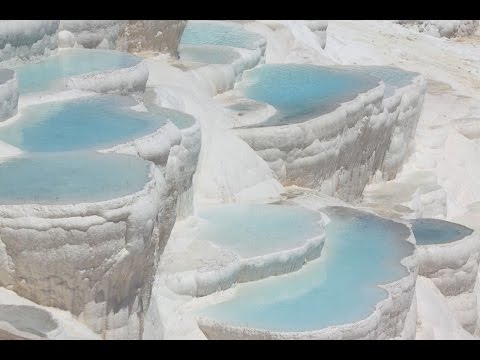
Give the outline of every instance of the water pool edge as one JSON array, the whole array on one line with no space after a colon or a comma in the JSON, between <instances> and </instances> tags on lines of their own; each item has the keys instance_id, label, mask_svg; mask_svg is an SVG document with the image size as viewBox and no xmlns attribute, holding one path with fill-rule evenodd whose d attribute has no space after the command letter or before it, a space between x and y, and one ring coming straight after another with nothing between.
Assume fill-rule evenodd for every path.
<instances>
[{"instance_id":1,"label":"water pool edge","mask_svg":"<svg viewBox=\"0 0 480 360\"><path fill-rule=\"evenodd\" d=\"M475 291L475 287L477 280L480 261L480 235L476 230L473 233L461 239L449 243L422 245L417 245L419 264L419 275L426 277L432 280L435 285L445 297L448 304L464 328L473 334L477 328L478 318L477 304L479 300Z\"/></svg>"},{"instance_id":2,"label":"water pool edge","mask_svg":"<svg viewBox=\"0 0 480 360\"><path fill-rule=\"evenodd\" d=\"M343 103L333 111L302 123L277 126L242 128L233 129L233 132L243 140L262 157L284 186L293 185L316 189L328 195L337 197L348 202L357 199L370 179L379 170L384 180L392 180L414 149L413 135L423 106L423 101L426 88L426 82L422 75L417 75L410 84L396 90L394 94L388 98L384 98L385 86L382 82L376 87L364 93L358 94L353 100ZM368 151L353 157L342 157L341 154L356 154L352 147L357 146L360 140ZM362 170L356 177L356 182L351 181L353 171L358 171L358 164L369 163L368 168ZM358 133L363 135L360 139ZM366 144L378 144L373 146Z\"/></svg>"},{"instance_id":3,"label":"water pool edge","mask_svg":"<svg viewBox=\"0 0 480 360\"><path fill-rule=\"evenodd\" d=\"M166 242L170 231L161 231L176 219L165 215L160 224L158 214L173 195L165 190L165 181L159 169L150 163L151 178L140 191L114 199L99 202L56 205L43 205L29 204L0 206L0 235L1 239L0 258L8 254L9 261L3 262L0 268L0 276L3 284L10 287L18 294L39 304L64 309L81 318L94 331L108 338L115 337L115 333L122 334L122 330L128 327L131 338L139 338L141 331L137 316L142 317L144 312L138 301L148 302L155 265L158 260L155 254ZM99 313L110 321L98 322ZM132 278L125 282L124 273L130 273ZM77 289L82 289L81 297ZM107 324L115 324L113 328Z\"/></svg>"},{"instance_id":4,"label":"water pool edge","mask_svg":"<svg viewBox=\"0 0 480 360\"><path fill-rule=\"evenodd\" d=\"M115 93L123 95L133 94L131 95L144 94L149 75L148 67L143 59L142 61L135 65L124 68L104 71L100 72L93 72L66 78L66 89L76 90L91 91L99 93L110 94Z\"/></svg>"},{"instance_id":5,"label":"water pool edge","mask_svg":"<svg viewBox=\"0 0 480 360\"><path fill-rule=\"evenodd\" d=\"M208 339L246 339L250 340L259 339L381 339L401 338L408 339L415 339L415 325L411 325L416 321L415 283L418 272L418 264L417 251L414 245L415 240L413 234L409 231L410 235L402 241L412 244L411 253L399 262L408 270L405 276L389 283L377 286L387 291L387 298L382 300L375 305L375 309L367 318L354 322L341 325L329 326L321 329L309 331L274 331L258 328L237 326L224 322L218 321L202 316L196 318L198 326Z\"/></svg>"},{"instance_id":6,"label":"water pool edge","mask_svg":"<svg viewBox=\"0 0 480 360\"><path fill-rule=\"evenodd\" d=\"M264 279L272 276L276 276L286 274L300 270L307 261L311 261L320 257L325 242L326 236L325 231L320 235L309 239L301 246L286 250L273 252L268 254L250 257L241 257L236 254L235 262L229 264L213 270L206 270L205 268L163 275L166 284L169 289L180 295L187 295L199 297L209 295L221 290L225 290L230 288L237 283L244 283Z\"/></svg>"}]
</instances>

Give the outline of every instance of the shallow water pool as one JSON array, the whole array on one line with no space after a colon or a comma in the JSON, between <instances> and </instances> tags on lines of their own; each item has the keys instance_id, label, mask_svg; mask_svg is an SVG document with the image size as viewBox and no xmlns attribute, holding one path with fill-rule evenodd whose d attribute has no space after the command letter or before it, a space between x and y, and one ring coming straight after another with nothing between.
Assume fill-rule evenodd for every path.
<instances>
[{"instance_id":1,"label":"shallow water pool","mask_svg":"<svg viewBox=\"0 0 480 360\"><path fill-rule=\"evenodd\" d=\"M376 304L387 297L387 292L377 286L396 280L408 274L406 268L400 263L401 259L413 252L413 245L404 240L411 234L406 226L359 211L341 207L329 207L324 210L332 220L326 227L327 237L321 258L311 262L298 271L290 274L272 277L252 283L242 284L233 298L224 302L213 305L201 311L200 315L235 325L279 331L307 331L321 329L328 326L345 324L366 318L374 309Z\"/></svg>"},{"instance_id":2,"label":"shallow water pool","mask_svg":"<svg viewBox=\"0 0 480 360\"><path fill-rule=\"evenodd\" d=\"M183 46L179 47L179 58L183 61L187 61L204 63L211 64L231 64L240 58L240 54L233 49L229 47L223 46L211 46L205 45L203 46Z\"/></svg>"},{"instance_id":3,"label":"shallow water pool","mask_svg":"<svg viewBox=\"0 0 480 360\"><path fill-rule=\"evenodd\" d=\"M256 33L248 31L238 24L229 23L218 21L189 21L182 35L180 43L182 45L216 45L227 46L250 49L257 49L259 43L263 40L262 36Z\"/></svg>"},{"instance_id":4,"label":"shallow water pool","mask_svg":"<svg viewBox=\"0 0 480 360\"><path fill-rule=\"evenodd\" d=\"M282 205L264 204L247 205L241 204L214 206L199 211L198 216L207 221L200 225L199 232L196 236L200 239L209 241L235 252L244 257L258 256L301 246L309 239L319 236L323 233L320 213L299 207Z\"/></svg>"},{"instance_id":5,"label":"shallow water pool","mask_svg":"<svg viewBox=\"0 0 480 360\"><path fill-rule=\"evenodd\" d=\"M363 93L377 86L380 80L366 73L331 67L327 67L305 64L269 64L260 66L248 71L244 72L242 81L237 84L236 89L241 92L244 96L253 100L270 104L276 108L277 113L262 123L253 125L253 127L282 125L301 122L334 110L343 102L353 100L358 94Z\"/></svg>"},{"instance_id":6,"label":"shallow water pool","mask_svg":"<svg viewBox=\"0 0 480 360\"><path fill-rule=\"evenodd\" d=\"M461 239L472 234L473 230L462 225L442 220L425 218L423 219L416 219L412 221L412 231L416 239L417 245L422 245L443 244L453 242Z\"/></svg>"},{"instance_id":7,"label":"shallow water pool","mask_svg":"<svg viewBox=\"0 0 480 360\"><path fill-rule=\"evenodd\" d=\"M192 115L172 109L159 106L156 102L156 94L154 88L147 88L144 95L144 104L148 111L150 113L163 119L171 121L174 125L180 129L184 129L190 127L195 123L195 119Z\"/></svg>"},{"instance_id":8,"label":"shallow water pool","mask_svg":"<svg viewBox=\"0 0 480 360\"><path fill-rule=\"evenodd\" d=\"M10 159L0 163L0 204L66 204L82 202L102 201L127 195L142 189L150 177L150 163L138 157L116 154L101 154L93 152L82 152L80 153L66 153L28 156Z\"/></svg>"},{"instance_id":9,"label":"shallow water pool","mask_svg":"<svg viewBox=\"0 0 480 360\"><path fill-rule=\"evenodd\" d=\"M396 89L406 86L412 83L412 80L420 74L408 71L398 68L386 66L350 66L344 68L369 74L382 80L385 84L385 98L393 95Z\"/></svg>"},{"instance_id":10,"label":"shallow water pool","mask_svg":"<svg viewBox=\"0 0 480 360\"><path fill-rule=\"evenodd\" d=\"M2 84L10 80L14 77L14 71L10 69L0 69L0 84Z\"/></svg>"},{"instance_id":11,"label":"shallow water pool","mask_svg":"<svg viewBox=\"0 0 480 360\"><path fill-rule=\"evenodd\" d=\"M71 101L63 101L34 105L24 109L20 119L8 126L0 127L0 139L23 150L31 152L52 152L102 148L121 143L153 132L165 124L169 117L143 112L135 111L127 108L136 104L131 98L113 95L103 95L105 96L86 97Z\"/></svg>"}]
</instances>

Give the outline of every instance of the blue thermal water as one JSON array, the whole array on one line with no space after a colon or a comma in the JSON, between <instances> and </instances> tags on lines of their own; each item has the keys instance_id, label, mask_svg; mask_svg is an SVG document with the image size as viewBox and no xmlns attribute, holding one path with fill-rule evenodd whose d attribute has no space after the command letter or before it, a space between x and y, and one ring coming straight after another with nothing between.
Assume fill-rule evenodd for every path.
<instances>
[{"instance_id":1,"label":"blue thermal water","mask_svg":"<svg viewBox=\"0 0 480 360\"><path fill-rule=\"evenodd\" d=\"M251 49L257 49L259 43L262 39L261 35L248 31L239 25L216 21L207 21L195 22L189 21L182 35L180 43L182 45L217 45Z\"/></svg>"},{"instance_id":2,"label":"blue thermal water","mask_svg":"<svg viewBox=\"0 0 480 360\"><path fill-rule=\"evenodd\" d=\"M248 205L236 204L209 207L198 212L198 216L208 221L200 225L199 229L198 238L210 241L236 252L240 255L246 257L256 256L293 248L303 245L306 240L322 234L322 226L318 223L321 219L319 212L310 211L305 208L271 204L259 205Z\"/></svg>"},{"instance_id":3,"label":"blue thermal water","mask_svg":"<svg viewBox=\"0 0 480 360\"><path fill-rule=\"evenodd\" d=\"M19 90L20 94L49 90L51 88L62 88L65 84L61 81L66 78L87 73L119 69L133 66L139 63L141 59L133 55L116 51L106 50L78 49L66 49L54 55L37 62L21 65L15 68L19 81Z\"/></svg>"},{"instance_id":4,"label":"blue thermal water","mask_svg":"<svg viewBox=\"0 0 480 360\"><path fill-rule=\"evenodd\" d=\"M179 58L183 61L187 61L204 63L211 64L231 64L240 58L240 55L233 49L229 47L219 46L210 46L206 45L204 46L183 46L179 47Z\"/></svg>"},{"instance_id":5,"label":"blue thermal water","mask_svg":"<svg viewBox=\"0 0 480 360\"><path fill-rule=\"evenodd\" d=\"M142 189L150 177L150 163L138 157L116 154L101 154L93 152L45 154L13 158L0 163L0 204L61 204L96 201L102 201L127 195Z\"/></svg>"},{"instance_id":6,"label":"blue thermal water","mask_svg":"<svg viewBox=\"0 0 480 360\"><path fill-rule=\"evenodd\" d=\"M137 103L126 97L111 95L104 96L86 97L71 101L54 102L31 106L23 110L20 119L10 125L0 128L0 139L23 150L31 152L53 152L105 147L123 142L153 132L165 124L166 118L153 114L135 111L127 108Z\"/></svg>"},{"instance_id":7,"label":"blue thermal water","mask_svg":"<svg viewBox=\"0 0 480 360\"><path fill-rule=\"evenodd\" d=\"M428 219L416 219L412 221L412 230L416 239L417 245L426 245L450 243L461 239L473 233L473 230L462 225L446 221L434 219Z\"/></svg>"},{"instance_id":8,"label":"blue thermal water","mask_svg":"<svg viewBox=\"0 0 480 360\"><path fill-rule=\"evenodd\" d=\"M318 259L311 262L298 271L290 274L272 277L259 281L242 285L232 299L205 308L198 314L219 321L227 322L233 325L280 331L304 331L315 330L334 325L340 325L364 319L373 311L377 303L386 298L387 292L377 286L400 278L408 273L406 268L400 263L401 259L413 252L413 245L404 240L411 234L406 226L359 211L340 207L331 207L324 210L332 220L326 227L327 237L322 256ZM283 224L277 223L279 227L283 228Z\"/></svg>"},{"instance_id":9,"label":"blue thermal water","mask_svg":"<svg viewBox=\"0 0 480 360\"><path fill-rule=\"evenodd\" d=\"M343 102L352 100L359 94L367 91L377 86L380 80L365 73L350 71L332 67L326 67L304 64L270 64L260 66L248 71L244 72L242 81L238 83L236 89L240 90L246 97L261 102L267 103L277 108L277 113L262 123L253 125L255 127L280 125L305 121L311 118L334 110Z\"/></svg>"},{"instance_id":10,"label":"blue thermal water","mask_svg":"<svg viewBox=\"0 0 480 360\"><path fill-rule=\"evenodd\" d=\"M409 85L415 77L416 77L420 74L414 72L410 72L399 68L383 66L349 66L344 69L350 69L354 71L358 71L369 74L381 80L385 83L385 98L393 95L396 89Z\"/></svg>"}]
</instances>

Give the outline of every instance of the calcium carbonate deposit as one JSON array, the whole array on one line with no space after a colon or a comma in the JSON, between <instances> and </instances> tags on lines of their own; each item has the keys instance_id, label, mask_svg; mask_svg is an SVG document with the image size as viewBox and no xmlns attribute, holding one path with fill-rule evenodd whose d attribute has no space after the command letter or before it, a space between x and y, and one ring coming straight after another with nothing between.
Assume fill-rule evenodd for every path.
<instances>
[{"instance_id":1,"label":"calcium carbonate deposit","mask_svg":"<svg viewBox=\"0 0 480 360\"><path fill-rule=\"evenodd\" d=\"M381 21L260 20L0 20L0 339L369 339L477 339L480 334L480 204L480 107L479 20L403 20Z\"/></svg>"}]
</instances>

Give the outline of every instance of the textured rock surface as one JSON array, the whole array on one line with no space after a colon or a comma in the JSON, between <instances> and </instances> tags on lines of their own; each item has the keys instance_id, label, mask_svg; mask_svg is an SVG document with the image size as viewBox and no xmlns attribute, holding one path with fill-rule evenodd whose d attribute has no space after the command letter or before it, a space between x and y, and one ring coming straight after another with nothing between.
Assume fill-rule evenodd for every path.
<instances>
[{"instance_id":1,"label":"textured rock surface","mask_svg":"<svg viewBox=\"0 0 480 360\"><path fill-rule=\"evenodd\" d=\"M134 66L128 68L99 72L101 73L90 73L69 78L66 85L67 89L73 89L103 93L117 93L122 95L135 94L143 96L148 78L149 73L144 61Z\"/></svg>"},{"instance_id":2,"label":"textured rock surface","mask_svg":"<svg viewBox=\"0 0 480 360\"><path fill-rule=\"evenodd\" d=\"M449 243L444 244L428 245L418 246L419 270L419 274L430 279L445 297L448 305L454 313L461 325L470 333L474 333L477 327L478 318L477 299L475 292L475 287L477 279L480 259L480 237L475 231L473 234L463 239Z\"/></svg>"},{"instance_id":3,"label":"textured rock surface","mask_svg":"<svg viewBox=\"0 0 480 360\"><path fill-rule=\"evenodd\" d=\"M430 171L420 171L408 174L402 173L393 180L386 182L379 182L368 185L363 192L361 206L367 207L372 209L377 213L393 219L434 218L444 218L447 212L447 195L445 191L438 183L436 176Z\"/></svg>"},{"instance_id":4,"label":"textured rock surface","mask_svg":"<svg viewBox=\"0 0 480 360\"><path fill-rule=\"evenodd\" d=\"M86 48L97 48L114 49L131 52L137 52L150 51L168 53L176 57L178 44L186 24L186 20L62 20L60 23L60 47L71 47L78 46Z\"/></svg>"},{"instance_id":5,"label":"textured rock surface","mask_svg":"<svg viewBox=\"0 0 480 360\"><path fill-rule=\"evenodd\" d=\"M3 331L16 338L33 339L49 339L70 340L83 339L98 340L101 338L86 326L74 318L69 312L49 307L41 306L19 296L13 292L4 288L0 288L0 340Z\"/></svg>"},{"instance_id":6,"label":"textured rock surface","mask_svg":"<svg viewBox=\"0 0 480 360\"><path fill-rule=\"evenodd\" d=\"M431 280L422 276L417 276L416 292L418 315L417 321L416 340L474 340L474 336L467 332L459 322L449 306L445 298Z\"/></svg>"},{"instance_id":7,"label":"textured rock surface","mask_svg":"<svg viewBox=\"0 0 480 360\"><path fill-rule=\"evenodd\" d=\"M201 137L199 124L192 117L192 126L180 130L170 122L154 133L104 151L131 154L152 161L152 179L141 192L121 198L97 203L56 206L22 205L1 207L0 239L0 285L10 288L19 294L40 304L67 310L104 338L141 338L143 329L143 316L149 305L151 288L158 261L177 217L189 215L192 211L192 179L195 172L200 150Z\"/></svg>"},{"instance_id":8,"label":"textured rock surface","mask_svg":"<svg viewBox=\"0 0 480 360\"><path fill-rule=\"evenodd\" d=\"M7 61L11 62L32 60L50 55L53 51L57 49L57 37L59 24L59 20L0 20L0 62Z\"/></svg>"},{"instance_id":9,"label":"textured rock surface","mask_svg":"<svg viewBox=\"0 0 480 360\"><path fill-rule=\"evenodd\" d=\"M304 122L289 125L258 128L239 129L234 132L254 149L269 165L283 185L294 185L317 189L326 194L348 201L356 199L361 196L364 188L376 173L380 172L385 180L389 180L395 177L406 158L413 150L413 134L422 109L424 95L426 87L424 79L419 75L407 86L396 90L394 95L384 99L384 84L357 96L354 100L344 103L332 112Z\"/></svg>"},{"instance_id":10,"label":"textured rock surface","mask_svg":"<svg viewBox=\"0 0 480 360\"><path fill-rule=\"evenodd\" d=\"M161 253L169 235L162 226L173 216L164 210L170 196L160 171L151 165L151 179L140 192L120 198L101 202L70 205L0 205L0 258L2 258L0 272L0 284L37 303L69 311L105 338L141 338L143 314L148 307L154 272Z\"/></svg>"},{"instance_id":11,"label":"textured rock surface","mask_svg":"<svg viewBox=\"0 0 480 360\"><path fill-rule=\"evenodd\" d=\"M325 48L326 44L327 35L328 21L326 20L312 20L308 21L307 25L312 32L316 35L319 41L322 48Z\"/></svg>"},{"instance_id":12,"label":"textured rock surface","mask_svg":"<svg viewBox=\"0 0 480 360\"><path fill-rule=\"evenodd\" d=\"M61 32L60 37L60 47L71 47L75 46L87 48L96 48L117 49L117 43L128 21L124 20L61 20L59 28Z\"/></svg>"},{"instance_id":13,"label":"textured rock surface","mask_svg":"<svg viewBox=\"0 0 480 360\"><path fill-rule=\"evenodd\" d=\"M169 193L172 193L172 202L168 204L169 211L176 215L171 220L175 221L176 216L180 218L193 214L193 193L192 186L193 176L197 168L197 164L201 147L201 137L200 124L192 117L193 122L192 126L179 130L173 123L169 122L154 133L129 142L125 144L117 145L102 152L114 152L139 156L154 163L162 173L165 178ZM168 227L170 231L173 226L173 222Z\"/></svg>"},{"instance_id":14,"label":"textured rock surface","mask_svg":"<svg viewBox=\"0 0 480 360\"><path fill-rule=\"evenodd\" d=\"M306 262L318 258L321 254L325 240L325 233L323 229L318 235L307 240L301 245L292 248L261 255L249 257L242 257L236 253L204 241L193 241L188 248L177 251L165 252L159 270L160 276L167 286L177 294L195 296L203 296L232 287L234 284L258 280L272 276L280 275L299 270ZM195 236L190 233L187 228L185 234L180 231L175 232L176 241L182 236L188 239ZM180 267L184 271L177 271Z\"/></svg>"},{"instance_id":15,"label":"textured rock surface","mask_svg":"<svg viewBox=\"0 0 480 360\"><path fill-rule=\"evenodd\" d=\"M9 69L0 69L0 122L1 122L11 117L17 113L18 101L18 79L15 72Z\"/></svg>"}]
</instances>

